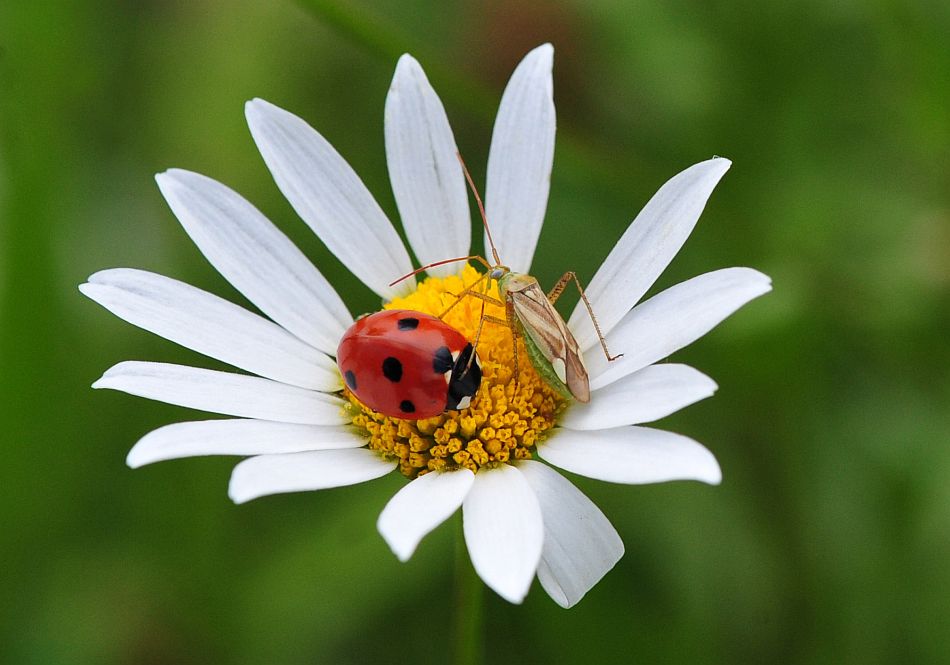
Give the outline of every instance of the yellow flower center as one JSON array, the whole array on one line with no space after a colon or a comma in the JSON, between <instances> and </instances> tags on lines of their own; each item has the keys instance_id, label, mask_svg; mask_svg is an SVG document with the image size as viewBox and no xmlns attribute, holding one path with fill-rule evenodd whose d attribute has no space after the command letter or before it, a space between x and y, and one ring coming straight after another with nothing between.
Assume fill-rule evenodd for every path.
<instances>
[{"instance_id":1,"label":"yellow flower center","mask_svg":"<svg viewBox=\"0 0 950 665\"><path fill-rule=\"evenodd\" d=\"M482 369L481 384L469 407L459 411L448 411L431 419L405 420L383 415L361 404L349 390L345 390L354 425L366 431L369 440L368 447L398 461L401 473L411 478L430 471L452 470L464 467L474 471L516 459L530 459L536 445L544 433L553 427L556 416L564 403L564 399L544 382L531 365L522 340L518 340L519 371L516 378L511 332L507 327L488 322L483 326L477 349ZM457 295L483 275L467 264L460 274L444 278L430 277L424 280L412 294L389 302L384 309L409 309L438 316L457 300ZM481 317L483 300L467 295L442 319L473 342ZM504 319L504 308L485 302L485 314ZM499 298L497 286L493 281L487 295Z\"/></svg>"}]
</instances>

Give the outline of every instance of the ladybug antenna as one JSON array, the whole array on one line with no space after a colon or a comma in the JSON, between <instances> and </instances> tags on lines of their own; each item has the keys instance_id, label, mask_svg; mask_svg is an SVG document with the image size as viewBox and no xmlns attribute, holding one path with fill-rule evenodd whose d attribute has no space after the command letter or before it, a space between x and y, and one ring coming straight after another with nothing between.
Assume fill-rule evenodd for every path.
<instances>
[{"instance_id":1,"label":"ladybug antenna","mask_svg":"<svg viewBox=\"0 0 950 665\"><path fill-rule=\"evenodd\" d=\"M455 262L473 260L480 262L490 270L492 267L482 256L465 256L443 260L425 265L415 270L400 277L387 285L391 287L407 279L431 268Z\"/></svg>"},{"instance_id":2,"label":"ladybug antenna","mask_svg":"<svg viewBox=\"0 0 950 665\"><path fill-rule=\"evenodd\" d=\"M463 159L460 153L457 152L457 157L460 163L467 182L476 200L486 233L494 260L497 266L502 264L493 241L483 203L476 187Z\"/></svg>"}]
</instances>

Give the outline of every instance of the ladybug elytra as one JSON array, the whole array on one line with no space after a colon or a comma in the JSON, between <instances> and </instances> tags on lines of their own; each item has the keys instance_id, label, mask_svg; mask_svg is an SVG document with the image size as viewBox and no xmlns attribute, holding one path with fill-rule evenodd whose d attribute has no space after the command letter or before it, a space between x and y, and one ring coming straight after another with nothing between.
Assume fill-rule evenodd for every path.
<instances>
[{"instance_id":1,"label":"ladybug elytra","mask_svg":"<svg viewBox=\"0 0 950 665\"><path fill-rule=\"evenodd\" d=\"M419 419L433 417L445 411L467 408L480 385L481 369L472 345L461 333L434 316L411 310L384 310L358 319L343 335L337 350L337 364L348 388L363 404L387 416L405 419Z\"/></svg>"}]
</instances>

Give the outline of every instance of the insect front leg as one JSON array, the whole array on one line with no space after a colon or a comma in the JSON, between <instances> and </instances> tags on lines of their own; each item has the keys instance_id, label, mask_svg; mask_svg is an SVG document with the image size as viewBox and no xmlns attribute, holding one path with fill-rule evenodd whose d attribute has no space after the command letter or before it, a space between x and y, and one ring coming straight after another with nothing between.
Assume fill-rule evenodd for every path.
<instances>
[{"instance_id":1,"label":"insect front leg","mask_svg":"<svg viewBox=\"0 0 950 665\"><path fill-rule=\"evenodd\" d=\"M623 356L622 353L615 356L611 356L608 350L605 339L601 331L599 324L588 299L575 272L569 270L561 277L547 295L549 301L554 304L563 292L568 282L573 280L579 292L581 298L584 303L593 324L604 353L608 361L613 361Z\"/></svg>"},{"instance_id":2,"label":"insect front leg","mask_svg":"<svg viewBox=\"0 0 950 665\"><path fill-rule=\"evenodd\" d=\"M506 310L506 319L502 319L491 315L485 314L483 309L476 335L476 339L472 346L477 346L477 341L483 325L486 321L495 324L508 327L512 336L512 341L514 372L515 383L518 384L519 362L517 339L518 334L514 308L512 303L509 299L504 303L490 296L475 293L474 296L483 298L483 302L490 302L497 305L504 305Z\"/></svg>"},{"instance_id":3,"label":"insect front leg","mask_svg":"<svg viewBox=\"0 0 950 665\"><path fill-rule=\"evenodd\" d=\"M511 330L513 349L514 378L517 386L519 368L517 340L518 333L515 324L513 307L508 303L506 306L506 313L507 319L504 319L483 313L481 317L476 335L476 339L473 343L473 347L477 346L477 339L481 332L482 326L485 321L507 327Z\"/></svg>"},{"instance_id":4,"label":"insect front leg","mask_svg":"<svg viewBox=\"0 0 950 665\"><path fill-rule=\"evenodd\" d=\"M473 342L473 350L477 349L478 344L484 323L487 322L508 326L510 325L509 321L504 320L485 313L485 305L488 303L500 307L507 306L504 302L487 294L488 284L486 281L486 293L475 290L475 288L481 280L480 280L464 290L449 309L459 302L463 296L468 295L482 300L479 322ZM469 361L469 367L474 357L474 352Z\"/></svg>"},{"instance_id":5,"label":"insect front leg","mask_svg":"<svg viewBox=\"0 0 950 665\"><path fill-rule=\"evenodd\" d=\"M477 297L483 297L483 294L476 290L476 287L483 281L487 279L488 275L487 273L480 277L477 281L467 287L457 294L452 294L456 299L444 310L438 315L438 318L443 319L455 306L459 304L466 295L471 295ZM501 301L497 301L495 304L501 305Z\"/></svg>"}]
</instances>

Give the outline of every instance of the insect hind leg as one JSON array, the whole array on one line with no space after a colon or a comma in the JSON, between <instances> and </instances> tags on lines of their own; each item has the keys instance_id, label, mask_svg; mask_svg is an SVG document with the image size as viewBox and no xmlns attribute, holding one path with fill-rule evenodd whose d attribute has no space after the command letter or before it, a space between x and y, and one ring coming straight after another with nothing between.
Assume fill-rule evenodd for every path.
<instances>
[{"instance_id":1,"label":"insect hind leg","mask_svg":"<svg viewBox=\"0 0 950 665\"><path fill-rule=\"evenodd\" d=\"M581 298L588 312L598 337L601 346L608 361L613 361L623 356L623 353L613 356L609 353L607 345L592 307L585 293L581 284L574 271L568 271L557 281L547 295L548 300L553 304L558 300L569 282L573 280L579 292Z\"/></svg>"}]
</instances>

